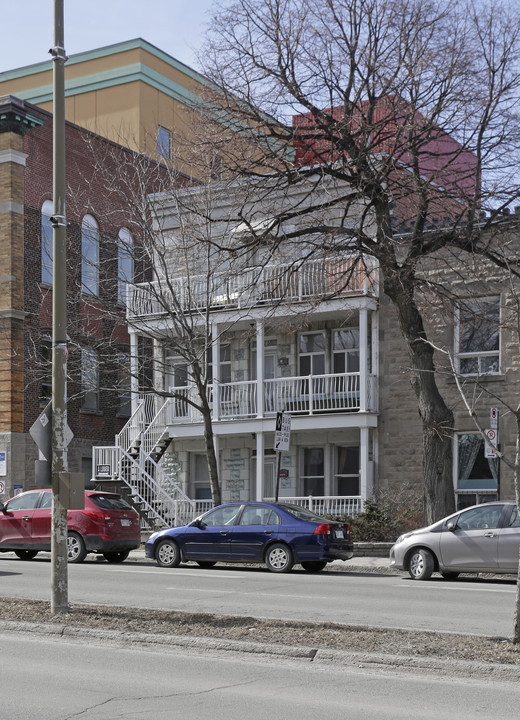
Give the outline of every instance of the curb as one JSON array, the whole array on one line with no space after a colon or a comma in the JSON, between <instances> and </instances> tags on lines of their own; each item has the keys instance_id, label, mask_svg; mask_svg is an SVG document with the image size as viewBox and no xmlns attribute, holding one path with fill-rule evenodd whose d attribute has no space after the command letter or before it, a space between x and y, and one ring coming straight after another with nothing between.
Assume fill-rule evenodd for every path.
<instances>
[{"instance_id":1,"label":"curb","mask_svg":"<svg viewBox=\"0 0 520 720\"><path fill-rule=\"evenodd\" d=\"M69 626L65 624L36 623L16 621L0 621L0 631L23 633L32 633L54 637L106 642L122 645L142 645L151 649L156 648L176 650L180 648L187 650L234 653L301 660L315 663L334 664L362 668L415 673L419 670L425 670L436 675L465 677L490 678L507 682L519 682L519 666L439 658L347 651L317 647L282 645L244 641L176 635L166 635L109 630L100 630Z\"/></svg>"}]
</instances>

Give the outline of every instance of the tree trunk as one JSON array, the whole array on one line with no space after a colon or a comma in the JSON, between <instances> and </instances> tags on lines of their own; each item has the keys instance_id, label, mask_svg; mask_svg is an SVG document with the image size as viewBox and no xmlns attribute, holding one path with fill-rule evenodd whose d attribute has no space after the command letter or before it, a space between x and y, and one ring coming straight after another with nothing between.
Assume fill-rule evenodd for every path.
<instances>
[{"instance_id":1,"label":"tree trunk","mask_svg":"<svg viewBox=\"0 0 520 720\"><path fill-rule=\"evenodd\" d=\"M517 506L520 509L520 412L516 411L516 446L515 469L515 473L514 477L515 483L515 495ZM519 551L519 565L517 577L516 597L513 634L513 643L520 643L520 549Z\"/></svg>"},{"instance_id":2,"label":"tree trunk","mask_svg":"<svg viewBox=\"0 0 520 720\"><path fill-rule=\"evenodd\" d=\"M204 426L204 436L210 483L213 506L221 505L221 493L219 480L218 465L214 444L214 437L212 425L211 408L203 401L203 411L202 411Z\"/></svg>"},{"instance_id":3,"label":"tree trunk","mask_svg":"<svg viewBox=\"0 0 520 720\"><path fill-rule=\"evenodd\" d=\"M453 415L441 396L436 383L432 345L428 343L421 315L415 303L413 294L414 280L413 273L401 268L396 271L391 280L384 278L384 290L395 306L401 330L408 349L410 360L410 381L416 396L423 429L423 472L425 521L430 524L455 511L455 500L453 482L452 449L454 420Z\"/></svg>"}]
</instances>

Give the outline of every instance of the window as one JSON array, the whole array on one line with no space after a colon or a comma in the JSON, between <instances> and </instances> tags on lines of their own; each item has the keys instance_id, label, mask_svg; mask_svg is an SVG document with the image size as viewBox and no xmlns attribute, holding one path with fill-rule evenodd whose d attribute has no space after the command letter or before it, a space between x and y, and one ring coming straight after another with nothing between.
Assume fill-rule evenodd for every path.
<instances>
[{"instance_id":1,"label":"window","mask_svg":"<svg viewBox=\"0 0 520 720\"><path fill-rule=\"evenodd\" d=\"M43 338L41 342L41 379L40 400L46 402L50 400L52 396L52 342L50 338Z\"/></svg>"},{"instance_id":2,"label":"window","mask_svg":"<svg viewBox=\"0 0 520 720\"><path fill-rule=\"evenodd\" d=\"M270 508L261 506L246 506L242 514L239 525L243 526L258 525L276 525L280 524L280 519L276 512Z\"/></svg>"},{"instance_id":3,"label":"window","mask_svg":"<svg viewBox=\"0 0 520 720\"><path fill-rule=\"evenodd\" d=\"M130 231L126 228L122 228L119 233L118 238L118 304L126 307L127 301L127 283L133 282L134 274L133 239Z\"/></svg>"},{"instance_id":4,"label":"window","mask_svg":"<svg viewBox=\"0 0 520 720\"><path fill-rule=\"evenodd\" d=\"M359 328L344 328L346 329L336 330L333 333L333 373L344 373L359 372Z\"/></svg>"},{"instance_id":5,"label":"window","mask_svg":"<svg viewBox=\"0 0 520 720\"><path fill-rule=\"evenodd\" d=\"M81 388L83 396L82 408L90 410L97 410L99 397L99 366L98 355L96 351L89 348L83 348L81 351Z\"/></svg>"},{"instance_id":6,"label":"window","mask_svg":"<svg viewBox=\"0 0 520 720\"><path fill-rule=\"evenodd\" d=\"M326 347L325 334L321 332L315 333L301 334L299 338L299 366L300 376L315 375L320 375L325 374L325 351Z\"/></svg>"},{"instance_id":7,"label":"window","mask_svg":"<svg viewBox=\"0 0 520 720\"><path fill-rule=\"evenodd\" d=\"M495 374L499 373L500 305L500 299L497 297L484 299L470 300L460 305L457 312L458 316L456 340L456 353L459 372L464 375L472 375Z\"/></svg>"},{"instance_id":8,"label":"window","mask_svg":"<svg viewBox=\"0 0 520 720\"><path fill-rule=\"evenodd\" d=\"M96 220L91 215L87 215L83 218L81 230L82 254L81 274L82 290L83 293L97 296L99 288L99 232Z\"/></svg>"},{"instance_id":9,"label":"window","mask_svg":"<svg viewBox=\"0 0 520 720\"><path fill-rule=\"evenodd\" d=\"M302 476L303 486L303 495L322 496L324 493L324 448L320 447L314 448L305 448L303 451L303 472Z\"/></svg>"},{"instance_id":10,"label":"window","mask_svg":"<svg viewBox=\"0 0 520 720\"><path fill-rule=\"evenodd\" d=\"M157 133L157 151L158 155L166 159L171 159L172 155L172 133L167 129L159 125Z\"/></svg>"},{"instance_id":11,"label":"window","mask_svg":"<svg viewBox=\"0 0 520 720\"><path fill-rule=\"evenodd\" d=\"M497 499L498 479L498 460L494 458L485 458L484 438L478 433L462 433L457 435L457 443L456 447L457 457L457 476L456 481L457 507L460 508L479 503L491 501Z\"/></svg>"},{"instance_id":12,"label":"window","mask_svg":"<svg viewBox=\"0 0 520 720\"><path fill-rule=\"evenodd\" d=\"M230 344L222 344L220 347L220 382L226 384L231 383L231 348Z\"/></svg>"},{"instance_id":13,"label":"window","mask_svg":"<svg viewBox=\"0 0 520 720\"><path fill-rule=\"evenodd\" d=\"M485 506L474 508L460 514L457 521L457 527L464 530L471 530L492 529L497 528L503 507L502 505L494 505L490 506Z\"/></svg>"},{"instance_id":14,"label":"window","mask_svg":"<svg viewBox=\"0 0 520 720\"><path fill-rule=\"evenodd\" d=\"M52 224L50 219L53 213L53 203L48 200L43 203L41 214L41 282L45 285L52 286L53 276L53 233Z\"/></svg>"},{"instance_id":15,"label":"window","mask_svg":"<svg viewBox=\"0 0 520 720\"><path fill-rule=\"evenodd\" d=\"M30 510L35 509L41 496L41 492L30 492L28 493L24 493L15 497L8 502L6 507L8 512L19 510Z\"/></svg>"},{"instance_id":16,"label":"window","mask_svg":"<svg viewBox=\"0 0 520 720\"><path fill-rule=\"evenodd\" d=\"M218 526L230 526L235 524L235 519L242 505L229 505L227 506L223 506L212 510L202 517L202 521L204 525L213 527Z\"/></svg>"},{"instance_id":17,"label":"window","mask_svg":"<svg viewBox=\"0 0 520 720\"><path fill-rule=\"evenodd\" d=\"M360 496L359 456L359 447L354 446L350 447L335 447L335 494L343 496Z\"/></svg>"}]
</instances>

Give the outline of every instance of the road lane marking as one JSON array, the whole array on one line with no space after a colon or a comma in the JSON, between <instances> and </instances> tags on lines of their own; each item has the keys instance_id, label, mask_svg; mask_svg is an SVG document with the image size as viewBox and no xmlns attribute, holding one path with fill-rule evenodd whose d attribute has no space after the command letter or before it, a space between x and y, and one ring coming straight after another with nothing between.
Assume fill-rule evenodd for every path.
<instances>
[{"instance_id":1,"label":"road lane marking","mask_svg":"<svg viewBox=\"0 0 520 720\"><path fill-rule=\"evenodd\" d=\"M452 585L443 585L435 583L425 583L420 585L415 583L413 580L407 583L394 583L394 587L409 589L412 588L420 590L421 589L426 589L430 590L434 589L442 591L451 591L472 592L503 593L516 593L516 587L506 588L494 588L474 587L470 587L467 585L457 587Z\"/></svg>"}]
</instances>

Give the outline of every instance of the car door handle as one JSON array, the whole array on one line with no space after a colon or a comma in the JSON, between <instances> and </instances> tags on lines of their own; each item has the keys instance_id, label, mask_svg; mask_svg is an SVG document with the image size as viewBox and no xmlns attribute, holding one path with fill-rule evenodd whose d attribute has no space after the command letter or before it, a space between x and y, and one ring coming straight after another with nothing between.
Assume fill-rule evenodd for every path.
<instances>
[{"instance_id":1,"label":"car door handle","mask_svg":"<svg viewBox=\"0 0 520 720\"><path fill-rule=\"evenodd\" d=\"M31 517L29 516L24 516L20 519L25 520L31 520Z\"/></svg>"},{"instance_id":2,"label":"car door handle","mask_svg":"<svg viewBox=\"0 0 520 720\"><path fill-rule=\"evenodd\" d=\"M264 534L268 535L272 535L273 533L273 531L271 530L264 530Z\"/></svg>"},{"instance_id":3,"label":"car door handle","mask_svg":"<svg viewBox=\"0 0 520 720\"><path fill-rule=\"evenodd\" d=\"M221 535L225 535L229 534L229 530L223 530L219 531Z\"/></svg>"},{"instance_id":4,"label":"car door handle","mask_svg":"<svg viewBox=\"0 0 520 720\"><path fill-rule=\"evenodd\" d=\"M489 537L491 538L496 536L496 534L495 533L490 531L491 532L488 532L484 533L484 537Z\"/></svg>"}]
</instances>

